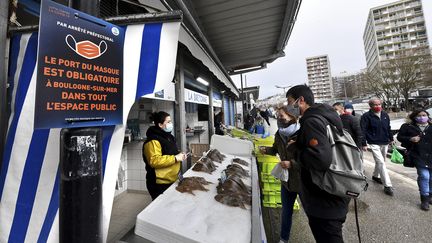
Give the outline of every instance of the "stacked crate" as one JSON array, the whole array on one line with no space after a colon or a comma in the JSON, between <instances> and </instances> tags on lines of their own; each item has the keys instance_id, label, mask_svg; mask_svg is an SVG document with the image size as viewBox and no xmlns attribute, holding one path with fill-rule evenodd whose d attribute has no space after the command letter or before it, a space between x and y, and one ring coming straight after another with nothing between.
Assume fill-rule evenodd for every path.
<instances>
[{"instance_id":1,"label":"stacked crate","mask_svg":"<svg viewBox=\"0 0 432 243\"><path fill-rule=\"evenodd\" d=\"M245 138L250 140L252 136L248 131L240 129L235 128L233 129L232 129L228 132L234 137L241 138Z\"/></svg>"},{"instance_id":2,"label":"stacked crate","mask_svg":"<svg viewBox=\"0 0 432 243\"><path fill-rule=\"evenodd\" d=\"M281 186L280 181L271 175L271 172L278 162L281 160L276 156L261 154L258 147L272 147L274 142L274 136L270 136L266 138L255 138L254 141L255 149L255 153L259 166L261 186L263 195L263 206L265 207L276 208L281 207L281 201L280 190Z\"/></svg>"},{"instance_id":3,"label":"stacked crate","mask_svg":"<svg viewBox=\"0 0 432 243\"><path fill-rule=\"evenodd\" d=\"M281 160L276 156L260 154L259 147L272 147L274 142L274 136L269 136L265 138L261 138L261 136L256 134L250 134L248 131L234 128L230 132L233 137L246 138L250 140L254 143L254 150L257 160L259 166L261 186L263 194L263 206L271 208L281 208L281 197L280 193L281 185L280 181L271 175L271 172L276 164ZM294 206L294 210L298 210L300 207L296 199Z\"/></svg>"}]
</instances>

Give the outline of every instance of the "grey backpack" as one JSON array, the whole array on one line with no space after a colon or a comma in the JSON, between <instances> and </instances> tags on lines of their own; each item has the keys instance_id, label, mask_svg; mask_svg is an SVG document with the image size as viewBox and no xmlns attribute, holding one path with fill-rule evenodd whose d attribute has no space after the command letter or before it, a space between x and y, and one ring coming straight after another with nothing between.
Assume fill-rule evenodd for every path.
<instances>
[{"instance_id":1,"label":"grey backpack","mask_svg":"<svg viewBox=\"0 0 432 243\"><path fill-rule=\"evenodd\" d=\"M363 192L367 190L368 185L366 176L364 175L362 154L360 150L356 145L350 134L343 128L343 135L339 134L336 127L326 121L324 117L316 115L315 117L323 121L326 125L327 133L332 149L332 161L329 168L324 172L313 170L311 170L311 176L313 183L323 190L329 193L340 197L349 198L358 198Z\"/></svg>"}]
</instances>

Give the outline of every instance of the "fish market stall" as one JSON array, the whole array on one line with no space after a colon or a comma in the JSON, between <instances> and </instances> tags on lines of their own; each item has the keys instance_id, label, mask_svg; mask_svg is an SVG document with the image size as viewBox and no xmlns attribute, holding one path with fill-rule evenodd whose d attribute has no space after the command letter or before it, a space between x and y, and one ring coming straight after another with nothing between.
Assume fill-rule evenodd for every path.
<instances>
[{"instance_id":1,"label":"fish market stall","mask_svg":"<svg viewBox=\"0 0 432 243\"><path fill-rule=\"evenodd\" d=\"M137 216L135 234L152 241L157 242L253 242L262 241L263 230L260 212L260 201L257 168L256 161L252 154L253 146L251 142L225 136L213 135L209 152L184 174L181 182L177 181ZM186 180L192 180L188 185ZM231 183L235 189L229 187Z\"/></svg>"}]
</instances>

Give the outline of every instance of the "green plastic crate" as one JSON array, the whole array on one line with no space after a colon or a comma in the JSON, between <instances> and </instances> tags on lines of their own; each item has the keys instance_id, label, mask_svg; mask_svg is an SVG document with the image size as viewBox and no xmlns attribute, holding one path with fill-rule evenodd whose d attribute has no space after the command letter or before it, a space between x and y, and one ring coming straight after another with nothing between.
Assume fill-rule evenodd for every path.
<instances>
[{"instance_id":1,"label":"green plastic crate","mask_svg":"<svg viewBox=\"0 0 432 243\"><path fill-rule=\"evenodd\" d=\"M278 193L276 193L275 197L275 201L277 204L281 204L282 202L280 192Z\"/></svg>"},{"instance_id":2,"label":"green plastic crate","mask_svg":"<svg viewBox=\"0 0 432 243\"><path fill-rule=\"evenodd\" d=\"M271 172L273 169L278 163L279 162L272 163L274 162L263 162L262 167L262 171L260 172L264 173L271 174Z\"/></svg>"},{"instance_id":3,"label":"green plastic crate","mask_svg":"<svg viewBox=\"0 0 432 243\"><path fill-rule=\"evenodd\" d=\"M275 193L271 192L267 192L263 194L263 203L268 203L273 204L277 203L277 195ZM280 194L279 197L280 199Z\"/></svg>"},{"instance_id":4,"label":"green plastic crate","mask_svg":"<svg viewBox=\"0 0 432 243\"><path fill-rule=\"evenodd\" d=\"M282 206L281 204L273 203L263 203L264 208L265 207L272 208L281 208Z\"/></svg>"},{"instance_id":5,"label":"green plastic crate","mask_svg":"<svg viewBox=\"0 0 432 243\"><path fill-rule=\"evenodd\" d=\"M277 198L281 199L280 195L279 197L275 197L275 202L267 202L263 200L263 205L264 207L273 208L281 208L282 206L281 201L280 199L280 203L277 199ZM300 210L300 205L298 201L298 196L293 206L293 210L297 210L296 211ZM270 199L270 196L267 197Z\"/></svg>"},{"instance_id":6,"label":"green plastic crate","mask_svg":"<svg viewBox=\"0 0 432 243\"><path fill-rule=\"evenodd\" d=\"M245 137L249 139L252 139L252 136L248 131L239 129L232 129L231 132L230 132L233 137L237 137L240 138Z\"/></svg>"},{"instance_id":7,"label":"green plastic crate","mask_svg":"<svg viewBox=\"0 0 432 243\"><path fill-rule=\"evenodd\" d=\"M258 162L269 163L278 163L279 161L278 157L270 155L264 155L258 154L260 155L256 155L257 160Z\"/></svg>"},{"instance_id":8,"label":"green plastic crate","mask_svg":"<svg viewBox=\"0 0 432 243\"><path fill-rule=\"evenodd\" d=\"M254 145L259 146L273 146L274 140L274 136L269 136L265 138L254 138L253 141Z\"/></svg>"},{"instance_id":9,"label":"green plastic crate","mask_svg":"<svg viewBox=\"0 0 432 243\"><path fill-rule=\"evenodd\" d=\"M300 210L300 205L298 201L298 197L297 197L294 204L293 209L296 210Z\"/></svg>"},{"instance_id":10,"label":"green plastic crate","mask_svg":"<svg viewBox=\"0 0 432 243\"><path fill-rule=\"evenodd\" d=\"M278 182L279 180L274 177L274 176L269 173L263 173L262 171L261 176L261 181L264 182Z\"/></svg>"},{"instance_id":11,"label":"green plastic crate","mask_svg":"<svg viewBox=\"0 0 432 243\"><path fill-rule=\"evenodd\" d=\"M278 180L277 182L263 182L262 184L262 188L263 192L279 192L280 194L281 184Z\"/></svg>"}]
</instances>

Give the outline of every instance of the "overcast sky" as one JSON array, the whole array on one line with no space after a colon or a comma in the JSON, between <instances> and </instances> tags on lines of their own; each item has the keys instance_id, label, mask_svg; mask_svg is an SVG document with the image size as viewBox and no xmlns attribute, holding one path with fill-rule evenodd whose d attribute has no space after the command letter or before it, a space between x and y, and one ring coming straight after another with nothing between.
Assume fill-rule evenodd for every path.
<instances>
[{"instance_id":1,"label":"overcast sky","mask_svg":"<svg viewBox=\"0 0 432 243\"><path fill-rule=\"evenodd\" d=\"M245 74L247 81L247 86L260 86L260 100L277 93L283 93L282 89L275 88L275 85L283 86L301 84L307 82L306 62L305 58L320 55L327 54L329 57L332 76L338 76L341 72L356 73L366 67L366 63L363 42L363 33L370 8L394 2L394 0L303 0L300 9L294 28L284 51L286 55L267 65L266 69ZM432 37L432 0L422 0L423 8L426 21L427 34L431 45ZM240 87L240 76L235 74L232 78L239 89Z\"/></svg>"}]
</instances>

